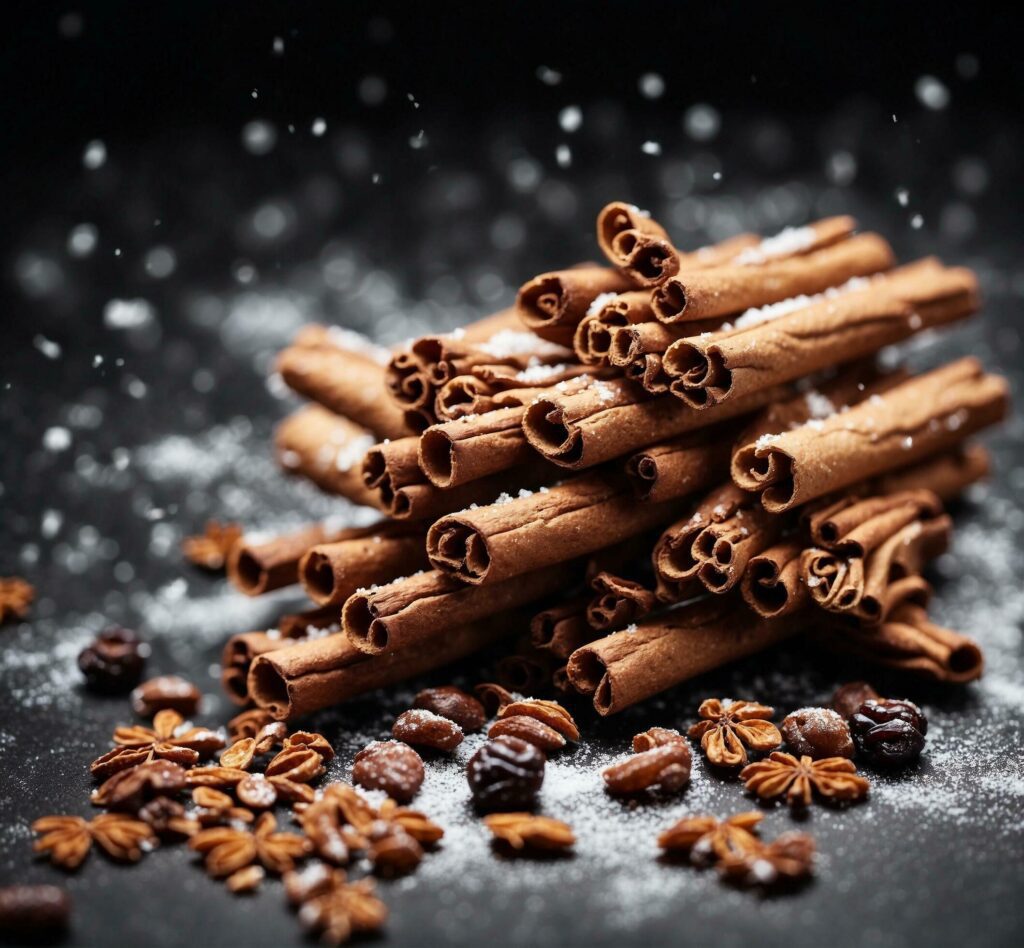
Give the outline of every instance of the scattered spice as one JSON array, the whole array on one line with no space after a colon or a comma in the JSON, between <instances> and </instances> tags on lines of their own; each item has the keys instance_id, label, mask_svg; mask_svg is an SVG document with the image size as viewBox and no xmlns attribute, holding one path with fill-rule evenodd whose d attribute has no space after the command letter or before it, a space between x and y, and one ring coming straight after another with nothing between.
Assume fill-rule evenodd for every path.
<instances>
[{"instance_id":1,"label":"scattered spice","mask_svg":"<svg viewBox=\"0 0 1024 948\"><path fill-rule=\"evenodd\" d=\"M463 729L452 720L425 709L411 709L401 714L393 725L392 734L396 739L410 744L448 752L454 750L463 740Z\"/></svg>"},{"instance_id":2,"label":"scattered spice","mask_svg":"<svg viewBox=\"0 0 1024 948\"><path fill-rule=\"evenodd\" d=\"M87 856L94 842L111 858L121 861L135 862L156 843L155 834L148 824L124 814L104 813L88 821L78 816L49 816L36 820L32 825L32 830L41 836L33 845L36 852L45 853L54 864L68 871L76 870Z\"/></svg>"},{"instance_id":3,"label":"scattered spice","mask_svg":"<svg viewBox=\"0 0 1024 948\"><path fill-rule=\"evenodd\" d=\"M527 741L547 753L565 748L566 740L560 733L538 719L524 715L500 718L488 729L488 737L511 736Z\"/></svg>"},{"instance_id":4,"label":"scattered spice","mask_svg":"<svg viewBox=\"0 0 1024 948\"><path fill-rule=\"evenodd\" d=\"M722 859L717 866L723 879L739 885L769 887L785 883L793 883L807 878L812 873L816 846L811 835L798 832L788 832L782 834L770 843L757 842L755 847L731 853Z\"/></svg>"},{"instance_id":5,"label":"scattered spice","mask_svg":"<svg viewBox=\"0 0 1024 948\"><path fill-rule=\"evenodd\" d=\"M161 710L166 709L174 710L185 716L189 716L195 713L202 695L196 687L179 676L167 675L150 679L138 686L132 693L131 697L133 710L141 717L151 717Z\"/></svg>"},{"instance_id":6,"label":"scattered spice","mask_svg":"<svg viewBox=\"0 0 1024 948\"><path fill-rule=\"evenodd\" d=\"M770 720L775 711L770 707L749 701L736 701L725 703L718 699L707 699L699 706L698 713L702 720L690 727L688 733L691 738L700 738L702 751L712 764L723 767L738 767L748 762L747 749L762 751L772 750L781 744L782 737L778 729Z\"/></svg>"},{"instance_id":7,"label":"scattered spice","mask_svg":"<svg viewBox=\"0 0 1024 948\"><path fill-rule=\"evenodd\" d=\"M407 803L417 794L424 778L423 762L417 753L409 746L397 741L377 741L370 744L355 756L352 774L353 782L365 788L383 790L387 795L400 803Z\"/></svg>"},{"instance_id":8,"label":"scattered spice","mask_svg":"<svg viewBox=\"0 0 1024 948\"><path fill-rule=\"evenodd\" d=\"M193 752L194 757L187 756L178 761L183 764L193 763L202 757L207 757L224 746L224 740L218 733L206 728L188 726L180 713L172 709L166 709L156 713L151 727L140 725L123 726L115 729L112 741L120 747L151 752L155 756L174 760L173 749L183 749Z\"/></svg>"},{"instance_id":9,"label":"scattered spice","mask_svg":"<svg viewBox=\"0 0 1024 948\"><path fill-rule=\"evenodd\" d=\"M186 770L170 760L154 760L119 772L108 779L92 794L91 801L94 805L136 814L147 800L161 796L172 796L184 789L186 782Z\"/></svg>"},{"instance_id":10,"label":"scattered spice","mask_svg":"<svg viewBox=\"0 0 1024 948\"><path fill-rule=\"evenodd\" d=\"M0 577L0 624L16 618L24 618L28 613L29 608L35 597L35 588L21 577Z\"/></svg>"},{"instance_id":11,"label":"scattered spice","mask_svg":"<svg viewBox=\"0 0 1024 948\"><path fill-rule=\"evenodd\" d=\"M504 719L522 715L534 718L557 732L568 740L575 742L579 740L580 735L577 725L568 711L557 702L539 699L527 699L512 702L500 708L497 717Z\"/></svg>"},{"instance_id":12,"label":"scattered spice","mask_svg":"<svg viewBox=\"0 0 1024 948\"><path fill-rule=\"evenodd\" d=\"M653 727L634 736L632 742L632 750L637 753L672 743L686 744L686 738L677 730L658 727Z\"/></svg>"},{"instance_id":13,"label":"scattered spice","mask_svg":"<svg viewBox=\"0 0 1024 948\"><path fill-rule=\"evenodd\" d=\"M734 853L755 848L759 841L754 834L764 815L754 810L732 815L723 821L707 815L685 817L658 836L658 846L670 853L686 853L694 864L704 866L710 865Z\"/></svg>"},{"instance_id":14,"label":"scattered spice","mask_svg":"<svg viewBox=\"0 0 1024 948\"><path fill-rule=\"evenodd\" d=\"M278 831L276 817L270 813L263 813L252 830L223 826L202 830L190 839L189 847L204 856L207 872L215 878L226 878L230 887L232 876L257 862L270 873L279 875L294 868L296 861L301 860L311 851L311 844L305 837L293 833Z\"/></svg>"},{"instance_id":15,"label":"scattered spice","mask_svg":"<svg viewBox=\"0 0 1024 948\"><path fill-rule=\"evenodd\" d=\"M95 692L113 694L129 691L138 684L142 676L148 651L135 633L128 629L113 627L103 631L78 654L77 662L85 680L87 688Z\"/></svg>"},{"instance_id":16,"label":"scattered spice","mask_svg":"<svg viewBox=\"0 0 1024 948\"><path fill-rule=\"evenodd\" d=\"M266 711L254 708L241 712L229 721L227 727L228 736L233 742L248 737L256 737L264 728L276 724L280 724L287 734L287 730L282 722L275 722L273 717Z\"/></svg>"},{"instance_id":17,"label":"scattered spice","mask_svg":"<svg viewBox=\"0 0 1024 948\"><path fill-rule=\"evenodd\" d=\"M474 802L481 810L521 810L532 806L543 782L546 762L544 754L534 745L515 737L501 736L487 741L470 759L467 765L467 777Z\"/></svg>"},{"instance_id":18,"label":"scattered spice","mask_svg":"<svg viewBox=\"0 0 1024 948\"><path fill-rule=\"evenodd\" d=\"M496 716L502 708L516 700L516 696L498 683L482 683L475 686L474 690L488 717Z\"/></svg>"},{"instance_id":19,"label":"scattered spice","mask_svg":"<svg viewBox=\"0 0 1024 948\"><path fill-rule=\"evenodd\" d=\"M497 841L517 851L533 849L547 851L562 850L572 847L575 842L575 836L570 826L559 820L523 812L491 814L485 817L484 822Z\"/></svg>"},{"instance_id":20,"label":"scattered spice","mask_svg":"<svg viewBox=\"0 0 1024 948\"><path fill-rule=\"evenodd\" d=\"M466 692L453 686L445 686L422 690L416 696L413 702L413 708L426 710L455 722L466 734L481 730L487 718L482 703Z\"/></svg>"},{"instance_id":21,"label":"scattered spice","mask_svg":"<svg viewBox=\"0 0 1024 948\"><path fill-rule=\"evenodd\" d=\"M214 571L223 570L232 547L241 539L243 532L241 526L235 523L222 523L210 520L206 523L204 534L185 538L182 543L182 552L186 559L193 564L207 570Z\"/></svg>"},{"instance_id":22,"label":"scattered spice","mask_svg":"<svg viewBox=\"0 0 1024 948\"><path fill-rule=\"evenodd\" d=\"M373 932L383 927L387 918L387 908L376 895L374 882L368 878L352 883L335 881L326 892L318 895L303 903L299 911L299 921L307 931L319 935L321 941L330 945L340 945L347 941L353 934Z\"/></svg>"},{"instance_id":23,"label":"scattered spice","mask_svg":"<svg viewBox=\"0 0 1024 948\"><path fill-rule=\"evenodd\" d=\"M672 742L632 755L624 760L605 769L602 774L607 790L616 795L630 795L657 788L666 793L676 793L689 783L692 761L689 746L685 743Z\"/></svg>"},{"instance_id":24,"label":"scattered spice","mask_svg":"<svg viewBox=\"0 0 1024 948\"><path fill-rule=\"evenodd\" d=\"M846 720L836 711L825 708L803 708L790 714L783 720L781 732L789 749L795 754L809 756L817 759L831 757L853 758L855 749Z\"/></svg>"},{"instance_id":25,"label":"scattered spice","mask_svg":"<svg viewBox=\"0 0 1024 948\"><path fill-rule=\"evenodd\" d=\"M861 681L847 683L839 687L832 698L832 706L843 718L847 720L858 711L863 703L868 700L877 700L881 697L869 683Z\"/></svg>"},{"instance_id":26,"label":"scattered spice","mask_svg":"<svg viewBox=\"0 0 1024 948\"><path fill-rule=\"evenodd\" d=\"M832 801L855 801L865 797L869 788L869 781L856 773L856 766L848 759L837 757L815 760L805 755L799 758L787 753L776 751L764 760L750 764L741 771L740 777L745 783L747 789L762 799L774 799L784 796L791 807L809 806L815 794Z\"/></svg>"},{"instance_id":27,"label":"scattered spice","mask_svg":"<svg viewBox=\"0 0 1024 948\"><path fill-rule=\"evenodd\" d=\"M859 753L875 764L890 767L904 766L916 760L924 747L928 721L918 705L904 699L878 699L865 701L860 708L850 719L850 728Z\"/></svg>"}]
</instances>

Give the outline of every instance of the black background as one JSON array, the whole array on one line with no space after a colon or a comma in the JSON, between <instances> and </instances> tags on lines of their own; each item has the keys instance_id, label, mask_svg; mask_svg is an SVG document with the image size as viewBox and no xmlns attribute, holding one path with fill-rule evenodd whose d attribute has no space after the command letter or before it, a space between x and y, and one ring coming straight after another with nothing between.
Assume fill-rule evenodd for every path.
<instances>
[{"instance_id":1,"label":"black background","mask_svg":"<svg viewBox=\"0 0 1024 948\"><path fill-rule=\"evenodd\" d=\"M274 528L331 512L336 505L275 472L267 447L273 425L291 406L263 384L272 355L305 318L341 322L387 342L499 308L530 274L594 255L591 221L600 205L617 197L641 202L678 233L690 200L701 213L680 242L695 245L741 225L766 230L845 210L889 236L902 259L931 252L978 269L988 303L984 319L911 353L920 366L973 351L1020 390L1022 68L1016 22L978 7L905 4L478 3L177 3L26 4L4 16L0 119L4 137L0 229L4 297L0 315L0 575L25 574L41 591L30 621L4 628L0 721L0 882L61 878L31 857L28 821L49 811L88 814L86 766L129 713L124 702L86 695L73 673L76 649L108 621L136 627L152 643L151 671L185 673L207 692L203 722L223 723L231 713L214 684L220 645L230 632L270 626L296 597L247 604L181 562L175 542L211 515ZM1015 942L1021 934L1021 593L1024 469L1019 418L991 437L997 474L957 510L958 546L933 574L939 620L977 635L988 651L989 675L981 685L954 692L849 666L800 643L702 680L603 723L576 705L586 742L549 771L543 807L577 826L580 854L564 863L503 863L493 857L466 802L458 763L432 762L421 805L449 828L449 843L408 882L384 887L392 913L387 944L492 943L950 944ZM928 754L905 780L876 775L872 802L850 811L815 810L808 822L823 855L818 882L798 894L766 899L722 889L710 875L655 863L654 835L685 811L733 812L750 806L738 788L695 765L694 784L681 800L629 809L605 798L595 774L647 725L686 726L701 698L722 693L774 702L781 711L826 700L837 682L869 673L883 691L921 700L933 721ZM274 883L255 900L232 900L174 848L125 871L96 857L69 884L76 902L73 944L269 944L299 940ZM314 719L340 750L330 776L344 778L355 750L384 733L411 693L402 689ZM145 297L159 312L159 339L111 330L101 318L107 300ZM723 131L710 143L690 141L680 123L685 109L705 101L720 111ZM253 156L240 145L241 128L254 118L274 122L279 142L269 155ZM197 468L169 476L152 459L177 434L198 447L187 457ZM277 240L254 240L253 215L269 202L295 218ZM67 233L84 220L99 226L99 247L87 260L68 258ZM913 85L924 74L938 76L952 96L945 111L923 109ZM178 268L160 281L145 270L145 252L157 243L174 248ZM389 95L376 107L361 102L358 83L369 74L385 78ZM82 150L91 139L103 139L110 157L99 171L82 170ZM69 426L73 447L57 454L40 448L42 430ZM567 136L556 116L568 104L583 108L583 129ZM666 80L661 99L639 96L636 81L648 71ZM339 290L321 271L337 258L356 272ZM768 810L767 836L794 827L788 813ZM96 553L84 528L118 543L117 555ZM499 221L515 221L528 238L495 240ZM40 334L62 346L54 361L32 344ZM471 663L454 674L468 685L488 674ZM572 168L557 167L555 146L572 144ZM49 509L63 517L55 535L40 528ZM555 87L537 80L541 65L562 73ZM68 12L81 14L81 33L65 36ZM956 68L964 53L977 57L976 76ZM55 265L59 278L38 280L39 260ZM644 140L661 142L662 157L641 155ZM133 564L131 579L117 579L115 561ZM316 116L328 122L323 139L308 131ZM72 408L99 409L96 426ZM421 128L429 145L409 147Z\"/></svg>"}]
</instances>

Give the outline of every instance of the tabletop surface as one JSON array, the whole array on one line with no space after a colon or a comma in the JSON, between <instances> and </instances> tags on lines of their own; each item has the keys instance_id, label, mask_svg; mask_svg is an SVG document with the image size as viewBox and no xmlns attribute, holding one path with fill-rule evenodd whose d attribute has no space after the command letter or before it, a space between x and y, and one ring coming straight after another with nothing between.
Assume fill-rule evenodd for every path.
<instances>
[{"instance_id":1,"label":"tabletop surface","mask_svg":"<svg viewBox=\"0 0 1024 948\"><path fill-rule=\"evenodd\" d=\"M152 646L148 672L183 674L206 693L199 722L222 725L234 711L218 692L219 652L228 634L267 627L299 600L293 589L253 601L182 562L179 543L211 517L275 531L330 513L359 512L277 472L268 447L272 426L296 403L268 373L273 356L306 321L338 322L389 344L432 327L448 328L505 305L531 274L596 256L591 221L605 201L625 198L650 208L687 247L749 227L767 231L844 211L889 237L902 260L932 252L978 269L987 302L980 320L905 348L916 367L972 352L1009 379L1018 396L1024 378L1018 311L1024 286L1014 174L1020 131L981 121L954 134L941 119L899 124L856 108L819 125L726 116L717 142L693 143L677 124L662 130L660 157L640 152L646 137L620 108L587 115L569 168L562 168L529 122L433 131L430 141L372 140L355 128L329 127L322 137L264 128L166 136L142 146L105 142L106 160L91 170L72 155L45 194L36 191L7 232L0 383L0 575L25 575L40 595L28 619L0 629L0 881L65 881L76 903L71 945L298 945L302 937L275 880L242 900L208 880L186 847L165 846L128 869L95 855L71 878L32 857L29 823L41 814L90 814L88 763L106 749L114 725L131 721L127 700L85 693L74 661L80 648L106 624L135 628ZM416 805L446 828L445 840L412 877L381 886L392 913L383 944L647 944L671 941L730 945L1011 943L1021 935L1024 674L1020 637L1024 618L1024 445L1019 414L985 439L994 453L995 475L956 506L954 546L933 567L936 621L976 636L986 650L987 672L977 685L943 688L857 666L801 641L700 679L606 721L573 704L584 737L579 747L548 762L541 812L569 821L580 839L571 858L514 861L494 853L469 803L462 767L480 738L468 739L450 759L431 760ZM631 735L652 725L684 728L704 697L723 694L771 703L779 713L826 701L838 683L866 675L885 694L909 696L926 708L931 729L921 762L901 777L873 774L868 802L842 811L816 806L798 823L784 809L766 808L765 835L796 827L815 834L821 856L815 881L797 892L767 897L726 888L712 874L659 860L656 833L686 813L728 814L754 806L736 781L722 780L696 759L691 786L677 798L631 806L605 795L598 770L626 750ZM338 749L328 776L345 779L358 748L384 735L422 681L359 700L310 720ZM423 680L470 685L490 676L484 659Z\"/></svg>"}]
</instances>

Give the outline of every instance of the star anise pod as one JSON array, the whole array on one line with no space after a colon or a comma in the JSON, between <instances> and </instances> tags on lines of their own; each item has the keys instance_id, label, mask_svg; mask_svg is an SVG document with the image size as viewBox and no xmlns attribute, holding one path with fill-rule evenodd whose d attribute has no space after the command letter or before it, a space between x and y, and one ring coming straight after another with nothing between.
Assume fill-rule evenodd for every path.
<instances>
[{"instance_id":1,"label":"star anise pod","mask_svg":"<svg viewBox=\"0 0 1024 948\"><path fill-rule=\"evenodd\" d=\"M137 812L148 799L161 796L174 796L186 786L186 770L170 760L153 760L114 774L92 793L91 800L94 805L124 811Z\"/></svg>"},{"instance_id":2,"label":"star anise pod","mask_svg":"<svg viewBox=\"0 0 1024 948\"><path fill-rule=\"evenodd\" d=\"M551 852L571 848L575 842L575 836L570 826L562 821L525 812L516 813L497 813L486 816L484 820L487 827L498 841L514 850L542 850Z\"/></svg>"},{"instance_id":3,"label":"star anise pod","mask_svg":"<svg viewBox=\"0 0 1024 948\"><path fill-rule=\"evenodd\" d=\"M389 798L381 806L378 812L379 819L393 823L400 827L421 845L430 846L444 837L444 830L421 812L400 806L393 800Z\"/></svg>"},{"instance_id":4,"label":"star anise pod","mask_svg":"<svg viewBox=\"0 0 1024 948\"><path fill-rule=\"evenodd\" d=\"M769 844L755 839L756 845L745 850L733 852L721 859L717 867L723 878L741 885L771 886L782 883L798 881L809 876L813 869L815 846L813 838L805 833L789 832L781 835Z\"/></svg>"},{"instance_id":5,"label":"star anise pod","mask_svg":"<svg viewBox=\"0 0 1024 948\"><path fill-rule=\"evenodd\" d=\"M188 766L224 747L225 741L219 734L209 729L200 727L184 727L186 721L179 712L171 709L163 709L154 716L152 726L136 725L115 728L113 740L117 746L138 749L144 748L152 752L154 756L170 760Z\"/></svg>"},{"instance_id":6,"label":"star anise pod","mask_svg":"<svg viewBox=\"0 0 1024 948\"><path fill-rule=\"evenodd\" d=\"M754 834L763 817L760 812L750 811L733 815L722 821L708 815L685 817L658 836L658 846L670 853L680 852L688 853L692 862L698 865L709 865L715 862L753 849L761 845L760 841Z\"/></svg>"},{"instance_id":7,"label":"star anise pod","mask_svg":"<svg viewBox=\"0 0 1024 948\"><path fill-rule=\"evenodd\" d=\"M138 818L148 824L160 837L191 837L202 827L199 821L188 816L184 806L179 802L163 796L155 798L143 806L138 813Z\"/></svg>"},{"instance_id":8,"label":"star anise pod","mask_svg":"<svg viewBox=\"0 0 1024 948\"><path fill-rule=\"evenodd\" d=\"M354 883L341 883L333 885L328 891L305 902L299 912L300 923L311 932L318 933L325 944L338 945L345 943L355 933L377 931L383 926L387 918L387 907L376 895L373 880L363 879Z\"/></svg>"},{"instance_id":9,"label":"star anise pod","mask_svg":"<svg viewBox=\"0 0 1024 948\"><path fill-rule=\"evenodd\" d=\"M192 800L196 807L196 820L204 827L220 825L227 823L252 823L255 818L252 812L246 808L237 806L234 800L227 793L209 786L199 785L192 789Z\"/></svg>"},{"instance_id":10,"label":"star anise pod","mask_svg":"<svg viewBox=\"0 0 1024 948\"><path fill-rule=\"evenodd\" d=\"M45 853L53 863L67 870L74 870L83 862L95 841L111 858L126 861L138 861L156 839L149 824L122 814L109 813L98 816L91 821L75 816L50 816L36 820L32 825L33 831L40 835L33 848L36 852Z\"/></svg>"},{"instance_id":11,"label":"star anise pod","mask_svg":"<svg viewBox=\"0 0 1024 948\"><path fill-rule=\"evenodd\" d=\"M775 749L781 744L782 738L778 729L770 720L774 712L771 707L748 701L735 701L724 703L718 699L707 699L699 706L698 713L702 720L690 727L688 733L690 737L701 739L701 748L708 760L714 765L724 767L735 767L747 763L747 749L762 751Z\"/></svg>"},{"instance_id":12,"label":"star anise pod","mask_svg":"<svg viewBox=\"0 0 1024 948\"><path fill-rule=\"evenodd\" d=\"M204 534L185 538L182 544L183 555L193 564L210 571L218 571L224 568L231 549L242 537L242 528L236 523L223 524L211 520L206 523Z\"/></svg>"},{"instance_id":13,"label":"star anise pod","mask_svg":"<svg viewBox=\"0 0 1024 948\"><path fill-rule=\"evenodd\" d=\"M189 847L204 855L207 872L216 878L229 878L251 865L258 863L271 873L280 875L294 868L296 861L305 857L311 849L309 841L302 836L277 830L276 817L268 812L259 817L252 831L223 826L201 830L190 839Z\"/></svg>"},{"instance_id":14,"label":"star anise pod","mask_svg":"<svg viewBox=\"0 0 1024 948\"><path fill-rule=\"evenodd\" d=\"M35 588L21 577L0 577L0 624L14 618L22 618L26 616L30 605L35 597Z\"/></svg>"},{"instance_id":15,"label":"star anise pod","mask_svg":"<svg viewBox=\"0 0 1024 948\"><path fill-rule=\"evenodd\" d=\"M862 799L868 793L869 783L867 779L857 774L853 762L845 758L835 757L816 760L806 755L799 758L785 752L774 752L767 759L750 764L741 771L740 778L745 781L746 788L762 799L775 799L784 795L791 806L809 806L816 792L821 797L834 801L850 801Z\"/></svg>"}]
</instances>

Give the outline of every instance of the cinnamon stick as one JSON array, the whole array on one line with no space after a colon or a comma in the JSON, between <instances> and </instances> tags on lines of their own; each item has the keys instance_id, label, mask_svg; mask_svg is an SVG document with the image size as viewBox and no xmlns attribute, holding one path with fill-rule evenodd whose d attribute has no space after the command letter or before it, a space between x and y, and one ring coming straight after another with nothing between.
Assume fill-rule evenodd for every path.
<instances>
[{"instance_id":1,"label":"cinnamon stick","mask_svg":"<svg viewBox=\"0 0 1024 948\"><path fill-rule=\"evenodd\" d=\"M627 459L625 467L626 474L637 498L646 502L660 502L681 497L722 482L728 475L732 449L732 442L736 429L733 424L688 433L681 436L646 448Z\"/></svg>"},{"instance_id":2,"label":"cinnamon stick","mask_svg":"<svg viewBox=\"0 0 1024 948\"><path fill-rule=\"evenodd\" d=\"M299 582L299 562L311 548L318 544L365 538L373 535L384 525L339 528L328 521L305 526L293 532L264 539L244 536L231 550L227 563L227 576L236 588L247 595L256 596Z\"/></svg>"},{"instance_id":3,"label":"cinnamon stick","mask_svg":"<svg viewBox=\"0 0 1024 948\"><path fill-rule=\"evenodd\" d=\"M883 475L873 482L873 489L879 493L891 493L918 488L928 489L945 504L957 498L965 488L988 475L991 463L988 451L980 445L958 445L950 451L926 459Z\"/></svg>"},{"instance_id":4,"label":"cinnamon stick","mask_svg":"<svg viewBox=\"0 0 1024 948\"><path fill-rule=\"evenodd\" d=\"M797 613L809 603L809 592L801 573L801 558L807 543L802 539L790 539L771 546L749 559L741 580L741 593L747 605L763 618L779 618Z\"/></svg>"},{"instance_id":5,"label":"cinnamon stick","mask_svg":"<svg viewBox=\"0 0 1024 948\"><path fill-rule=\"evenodd\" d=\"M955 446L966 436L1000 420L1007 413L1008 395L1006 380L985 374L977 359L965 358L910 380L843 413L741 446L734 454L731 466L733 481L746 490L759 492L766 510L778 513L871 477L917 461Z\"/></svg>"},{"instance_id":6,"label":"cinnamon stick","mask_svg":"<svg viewBox=\"0 0 1024 948\"><path fill-rule=\"evenodd\" d=\"M651 303L655 317L668 325L740 312L748 308L762 306L804 294L813 294L841 284L853 277L870 275L893 267L894 256L889 244L877 234L863 234L805 255L771 260L757 266L724 266L686 271L669 279L654 290Z\"/></svg>"},{"instance_id":7,"label":"cinnamon stick","mask_svg":"<svg viewBox=\"0 0 1024 948\"><path fill-rule=\"evenodd\" d=\"M321 606L340 606L360 588L391 582L396 578L427 567L423 530L404 523L383 524L360 536L350 536L327 543L320 543L308 549L299 564L298 577L310 598Z\"/></svg>"},{"instance_id":8,"label":"cinnamon stick","mask_svg":"<svg viewBox=\"0 0 1024 948\"><path fill-rule=\"evenodd\" d=\"M341 495L358 504L373 504L373 496L362 483L361 466L365 453L376 441L372 432L342 416L336 415L319 405L309 405L300 409L281 422L274 435L279 463L286 470L306 477L323 490Z\"/></svg>"},{"instance_id":9,"label":"cinnamon stick","mask_svg":"<svg viewBox=\"0 0 1024 948\"><path fill-rule=\"evenodd\" d=\"M539 397L527 408L521 424L530 444L543 456L554 463L573 470L587 468L646 446L750 412L779 396L779 390L757 392L747 398L736 400L712 412L697 411L681 405L670 396L652 397L632 382L612 380L606 381L597 380L579 393L571 395L550 394Z\"/></svg>"},{"instance_id":10,"label":"cinnamon stick","mask_svg":"<svg viewBox=\"0 0 1024 948\"><path fill-rule=\"evenodd\" d=\"M573 347L581 363L589 365L607 364L612 333L614 329L636 323L654 322L650 290L639 290L596 298L584 317L577 326L573 340Z\"/></svg>"},{"instance_id":11,"label":"cinnamon stick","mask_svg":"<svg viewBox=\"0 0 1024 948\"><path fill-rule=\"evenodd\" d=\"M822 299L792 308L790 301L745 315L731 331L681 339L664 351L663 368L671 378L670 390L692 408L706 407L855 358L859 358L907 338L920 330L933 328L970 315L978 308L975 276L963 268L942 269L927 260L866 283L827 292Z\"/></svg>"},{"instance_id":12,"label":"cinnamon stick","mask_svg":"<svg viewBox=\"0 0 1024 948\"><path fill-rule=\"evenodd\" d=\"M564 662L575 649L592 640L596 634L594 628L589 624L586 612L589 601L587 596L580 596L565 601L535 614L530 622L530 638L532 646L536 649L548 652Z\"/></svg>"},{"instance_id":13,"label":"cinnamon stick","mask_svg":"<svg viewBox=\"0 0 1024 948\"><path fill-rule=\"evenodd\" d=\"M595 594L586 607L586 621L593 630L608 631L625 627L643 617L654 609L657 601L655 593L640 582L616 574L603 569L589 578L589 585Z\"/></svg>"},{"instance_id":14,"label":"cinnamon stick","mask_svg":"<svg viewBox=\"0 0 1024 948\"><path fill-rule=\"evenodd\" d=\"M496 664L495 672L498 683L514 694L532 696L543 690L551 683L555 669L555 657L541 651L524 649L502 657Z\"/></svg>"},{"instance_id":15,"label":"cinnamon stick","mask_svg":"<svg viewBox=\"0 0 1024 948\"><path fill-rule=\"evenodd\" d=\"M450 624L463 625L533 602L564 588L566 581L565 571L547 570L534 571L487 587L468 586L451 576L436 570L429 570L355 592L345 601L341 614L344 632L355 647L369 655L420 648L434 636L438 627Z\"/></svg>"},{"instance_id":16,"label":"cinnamon stick","mask_svg":"<svg viewBox=\"0 0 1024 948\"><path fill-rule=\"evenodd\" d=\"M565 346L572 346L576 327L583 318L595 299L605 294L617 294L633 288L630 280L614 269L595 266L588 266L541 274L522 286L517 294L517 307L522 322L540 338Z\"/></svg>"},{"instance_id":17,"label":"cinnamon stick","mask_svg":"<svg viewBox=\"0 0 1024 948\"><path fill-rule=\"evenodd\" d=\"M288 646L257 657L251 667L248 680L249 691L256 704L281 720L293 719L348 700L359 695L415 676L450 663L495 642L512 631L518 620L514 614L506 614L461 627L438 626L434 639L422 648L374 656L367 655L354 647L344 635L336 634Z\"/></svg>"},{"instance_id":18,"label":"cinnamon stick","mask_svg":"<svg viewBox=\"0 0 1024 948\"><path fill-rule=\"evenodd\" d=\"M673 503L637 505L628 487L619 478L599 472L569 479L560 484L499 503L442 517L427 532L427 553L434 567L473 585L495 582L536 569L551 566L614 544L667 520L675 509Z\"/></svg>"},{"instance_id":19,"label":"cinnamon stick","mask_svg":"<svg viewBox=\"0 0 1024 948\"><path fill-rule=\"evenodd\" d=\"M736 597L710 597L643 620L632 629L603 637L575 651L567 663L567 676L578 691L593 696L595 710L603 716L616 713L690 678L765 649L801 631L806 623L807 610L781 620L764 619L750 613Z\"/></svg>"},{"instance_id":20,"label":"cinnamon stick","mask_svg":"<svg viewBox=\"0 0 1024 948\"><path fill-rule=\"evenodd\" d=\"M529 460L534 454L522 430L522 418L526 410L522 405L490 411L480 415L440 424L428 428L419 439L417 461L424 476L436 487L450 489L508 469Z\"/></svg>"},{"instance_id":21,"label":"cinnamon stick","mask_svg":"<svg viewBox=\"0 0 1024 948\"><path fill-rule=\"evenodd\" d=\"M497 366L475 366L471 374L456 376L438 388L434 404L434 413L439 421L452 421L468 415L480 414L505 407L528 404L536 394L553 385L571 381L587 374L589 367L573 362L550 365L529 366L521 371Z\"/></svg>"}]
</instances>

